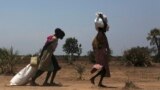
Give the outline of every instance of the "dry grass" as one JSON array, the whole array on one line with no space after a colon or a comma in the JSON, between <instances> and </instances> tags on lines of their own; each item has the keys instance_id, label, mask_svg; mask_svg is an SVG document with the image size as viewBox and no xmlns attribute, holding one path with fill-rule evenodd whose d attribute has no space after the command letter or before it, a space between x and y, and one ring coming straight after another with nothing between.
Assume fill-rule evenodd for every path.
<instances>
[{"instance_id":1,"label":"dry grass","mask_svg":"<svg viewBox=\"0 0 160 90\"><path fill-rule=\"evenodd\" d=\"M108 86L108 88L106 89L96 87L99 80L99 78L96 79L96 85L92 85L89 80L91 76L90 71L92 64L83 61L79 62L75 62L78 63L80 63L84 65L85 65L85 71L83 74L83 80L77 80L78 75L79 75L72 65L69 65L61 61L60 62L61 67L62 65L62 70L58 72L55 81L61 82L63 85L62 87L44 87L40 86L36 87L32 86L18 86L12 87L8 86L9 82L9 80L13 77L11 76L2 76L1 74L0 78L1 82L0 83L0 90L54 90L52 89L57 90L121 90L125 88L123 87L131 87L126 89L129 90L136 90L140 88L140 89L145 90L160 90L160 79L159 81L160 73L160 69L159 71L160 65L158 64L156 64L156 65L152 67L144 68L136 67L138 68L129 67L125 67L119 64L116 63L118 62L112 61L110 64L111 78L105 78L103 82L104 84ZM42 84L44 80L46 74L45 72L42 76L37 79L37 83ZM17 68L19 69L17 71L24 67L26 65L20 65L22 66Z\"/></svg>"}]
</instances>

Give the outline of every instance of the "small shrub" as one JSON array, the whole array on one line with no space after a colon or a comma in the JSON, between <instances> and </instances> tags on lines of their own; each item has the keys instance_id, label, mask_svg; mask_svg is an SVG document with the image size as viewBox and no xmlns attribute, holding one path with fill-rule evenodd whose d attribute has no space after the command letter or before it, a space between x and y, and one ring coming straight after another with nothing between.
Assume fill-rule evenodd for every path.
<instances>
[{"instance_id":1,"label":"small shrub","mask_svg":"<svg viewBox=\"0 0 160 90\"><path fill-rule=\"evenodd\" d=\"M151 66L151 62L150 49L149 51L148 47L135 47L133 48L132 48L126 51L124 51L123 57L122 61L123 60L125 64L131 64L135 66Z\"/></svg>"},{"instance_id":2,"label":"small shrub","mask_svg":"<svg viewBox=\"0 0 160 90\"><path fill-rule=\"evenodd\" d=\"M10 49L5 49L7 48L0 49L0 65L1 71L0 69L1 73L8 75L12 75L16 73L14 71L16 64L18 64L18 62L20 59L18 56L18 51L13 51L13 50L12 46Z\"/></svg>"},{"instance_id":3,"label":"small shrub","mask_svg":"<svg viewBox=\"0 0 160 90\"><path fill-rule=\"evenodd\" d=\"M79 75L78 79L82 80L83 78L82 79L83 74L85 71L86 67L84 65L80 64L75 64L74 67L75 65L75 69Z\"/></svg>"},{"instance_id":4,"label":"small shrub","mask_svg":"<svg viewBox=\"0 0 160 90\"><path fill-rule=\"evenodd\" d=\"M128 80L128 81L125 82L125 85L123 89L125 90L132 89L141 89L133 83L133 82Z\"/></svg>"}]
</instances>

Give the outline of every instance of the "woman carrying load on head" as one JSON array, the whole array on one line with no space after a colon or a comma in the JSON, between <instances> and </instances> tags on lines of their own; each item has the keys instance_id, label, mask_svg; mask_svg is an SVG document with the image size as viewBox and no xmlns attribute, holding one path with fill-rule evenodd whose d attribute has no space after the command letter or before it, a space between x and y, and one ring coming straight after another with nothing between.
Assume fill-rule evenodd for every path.
<instances>
[{"instance_id":1,"label":"woman carrying load on head","mask_svg":"<svg viewBox=\"0 0 160 90\"><path fill-rule=\"evenodd\" d=\"M107 37L105 34L107 30L108 32L109 28L109 27L107 23L107 18L104 17L103 14L99 13L97 17L97 20L100 19L102 20L103 25L99 25L101 26L99 27L96 26L97 32L98 32L92 43L92 45L95 57L96 63L97 66L98 64L101 68L101 69L97 74L93 76L90 80L92 84L95 84L95 82L94 82L96 77L99 76L100 76L100 79L98 85L100 87L106 87L106 86L102 84L102 82L105 76L108 77L110 77L110 72L108 62L108 60L109 62L108 57L110 53L110 50ZM95 73L96 70L100 68L93 67L91 71L91 73Z\"/></svg>"}]
</instances>

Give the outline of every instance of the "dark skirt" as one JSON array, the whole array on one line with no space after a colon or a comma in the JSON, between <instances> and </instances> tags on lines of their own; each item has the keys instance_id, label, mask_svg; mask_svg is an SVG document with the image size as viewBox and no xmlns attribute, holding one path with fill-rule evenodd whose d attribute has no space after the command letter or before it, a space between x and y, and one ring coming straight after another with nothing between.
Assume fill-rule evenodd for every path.
<instances>
[{"instance_id":1,"label":"dark skirt","mask_svg":"<svg viewBox=\"0 0 160 90\"><path fill-rule=\"evenodd\" d=\"M106 52L106 49L102 49L104 48L100 49L96 49L95 52L95 56L96 64L99 64L103 66L106 70L106 77L110 77L111 76L110 73L109 65L108 62L109 64L109 59Z\"/></svg>"}]
</instances>

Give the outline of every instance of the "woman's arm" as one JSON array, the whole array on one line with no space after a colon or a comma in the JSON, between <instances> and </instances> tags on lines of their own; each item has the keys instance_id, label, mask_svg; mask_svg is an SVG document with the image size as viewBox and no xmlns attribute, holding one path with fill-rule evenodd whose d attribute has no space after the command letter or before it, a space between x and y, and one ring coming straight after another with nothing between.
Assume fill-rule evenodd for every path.
<instances>
[{"instance_id":1,"label":"woman's arm","mask_svg":"<svg viewBox=\"0 0 160 90\"><path fill-rule=\"evenodd\" d=\"M102 20L104 24L104 30L107 31L108 31L109 27L107 21L107 17L104 17L103 14L99 14L99 17L103 19Z\"/></svg>"}]
</instances>

